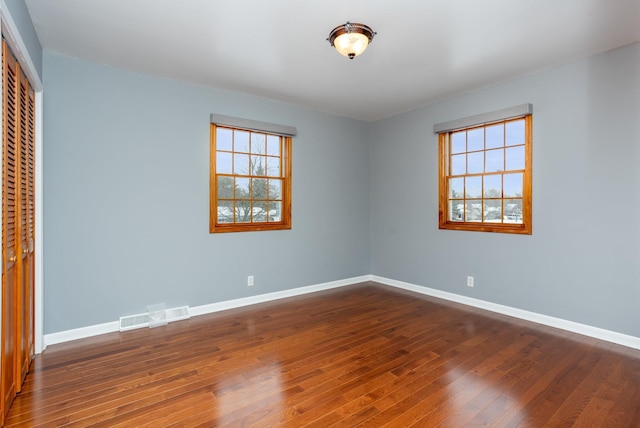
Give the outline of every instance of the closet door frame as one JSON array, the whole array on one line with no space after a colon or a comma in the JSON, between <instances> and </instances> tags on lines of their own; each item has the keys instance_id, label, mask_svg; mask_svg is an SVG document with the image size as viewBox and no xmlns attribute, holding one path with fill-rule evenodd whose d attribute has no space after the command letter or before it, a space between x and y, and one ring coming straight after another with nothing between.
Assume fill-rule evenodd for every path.
<instances>
[{"instance_id":1,"label":"closet door frame","mask_svg":"<svg viewBox=\"0 0 640 428\"><path fill-rule=\"evenodd\" d=\"M44 342L43 325L43 278L42 199L42 150L43 136L42 127L43 85L17 26L8 9L4 0L0 0L0 34L6 41L8 45L18 60L35 93L35 166L34 170L35 178L35 228L34 285L34 339L35 353L39 354L47 347ZM2 101L2 96L0 96L0 108ZM4 268L0 265L0 270ZM0 236L0 240L4 238Z\"/></svg>"}]
</instances>

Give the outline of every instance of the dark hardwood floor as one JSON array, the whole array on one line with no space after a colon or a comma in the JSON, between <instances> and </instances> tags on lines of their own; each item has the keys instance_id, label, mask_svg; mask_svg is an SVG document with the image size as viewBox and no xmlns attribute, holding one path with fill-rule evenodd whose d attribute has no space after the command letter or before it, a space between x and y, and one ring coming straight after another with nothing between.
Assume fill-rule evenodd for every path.
<instances>
[{"instance_id":1,"label":"dark hardwood floor","mask_svg":"<svg viewBox=\"0 0 640 428\"><path fill-rule=\"evenodd\" d=\"M52 346L34 360L23 390L11 408L6 426L189 427L237 426L274 427L280 426L463 427L640 427L640 351L484 311L374 284L369 283L198 317L157 328L110 334Z\"/></svg>"}]
</instances>

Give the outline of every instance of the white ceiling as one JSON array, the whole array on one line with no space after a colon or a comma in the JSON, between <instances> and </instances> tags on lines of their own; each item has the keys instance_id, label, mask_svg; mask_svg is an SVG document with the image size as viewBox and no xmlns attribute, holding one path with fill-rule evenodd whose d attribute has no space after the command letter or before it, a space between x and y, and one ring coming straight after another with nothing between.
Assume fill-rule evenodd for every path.
<instances>
[{"instance_id":1,"label":"white ceiling","mask_svg":"<svg viewBox=\"0 0 640 428\"><path fill-rule=\"evenodd\" d=\"M150 74L276 99L335 114L370 121L387 117L466 92L638 41L640 37L640 0L243 0L26 0L42 46L49 51ZM326 41L330 30L347 21L365 23L378 33L366 52L353 60L340 56Z\"/></svg>"}]
</instances>

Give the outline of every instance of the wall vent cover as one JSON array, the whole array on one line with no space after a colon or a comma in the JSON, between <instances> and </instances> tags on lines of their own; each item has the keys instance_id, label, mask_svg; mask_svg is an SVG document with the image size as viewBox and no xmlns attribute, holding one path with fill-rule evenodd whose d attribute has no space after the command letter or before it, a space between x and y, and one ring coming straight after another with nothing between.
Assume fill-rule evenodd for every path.
<instances>
[{"instance_id":1,"label":"wall vent cover","mask_svg":"<svg viewBox=\"0 0 640 428\"><path fill-rule=\"evenodd\" d=\"M183 307L171 308L166 310L166 314L167 322L182 320L190 318L189 310L189 306L181 306Z\"/></svg>"},{"instance_id":2,"label":"wall vent cover","mask_svg":"<svg viewBox=\"0 0 640 428\"><path fill-rule=\"evenodd\" d=\"M139 328L148 326L149 320L149 315L145 313L146 314L140 314L122 317L120 317L120 331L124 331Z\"/></svg>"},{"instance_id":3,"label":"wall vent cover","mask_svg":"<svg viewBox=\"0 0 640 428\"><path fill-rule=\"evenodd\" d=\"M150 311L146 313L120 317L120 331L126 331L146 327L152 327L166 324L166 323L190 318L189 307L185 306L166 309L161 312L160 311L157 304L152 307L149 307Z\"/></svg>"}]
</instances>

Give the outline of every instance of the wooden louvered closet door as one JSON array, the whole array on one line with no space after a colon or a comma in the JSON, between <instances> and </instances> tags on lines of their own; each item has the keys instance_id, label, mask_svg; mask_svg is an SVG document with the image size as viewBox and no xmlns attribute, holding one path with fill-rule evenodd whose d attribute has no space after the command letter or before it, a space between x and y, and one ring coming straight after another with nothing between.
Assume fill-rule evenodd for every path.
<instances>
[{"instance_id":1,"label":"wooden louvered closet door","mask_svg":"<svg viewBox=\"0 0 640 428\"><path fill-rule=\"evenodd\" d=\"M27 97L27 138L26 157L27 171L26 176L27 184L26 188L27 194L26 215L26 246L22 250L23 255L24 289L25 300L24 305L24 318L25 326L23 335L26 347L23 357L22 372L24 377L28 371L31 360L35 357L35 233L35 94L32 87L28 84ZM28 83L28 78L24 81Z\"/></svg>"},{"instance_id":2,"label":"wooden louvered closet door","mask_svg":"<svg viewBox=\"0 0 640 428\"><path fill-rule=\"evenodd\" d=\"M3 265L2 284L2 348L1 361L3 418L6 413L17 391L16 382L16 362L17 357L15 352L16 318L15 314L16 300L16 263L17 259L16 242L16 226L17 178L16 173L17 165L18 131L16 125L16 118L18 98L17 93L17 65L14 56L10 54L3 39L2 57L3 61L3 176L2 196L3 230L2 261Z\"/></svg>"},{"instance_id":3,"label":"wooden louvered closet door","mask_svg":"<svg viewBox=\"0 0 640 428\"><path fill-rule=\"evenodd\" d=\"M15 395L19 393L34 353L34 219L35 209L34 205L35 119L35 99L33 90L16 59L3 39L2 52L3 86L3 146L2 225L3 231L2 254L3 271L2 280L2 345L1 349L2 381L0 386L2 394L0 422L3 422Z\"/></svg>"},{"instance_id":4,"label":"wooden louvered closet door","mask_svg":"<svg viewBox=\"0 0 640 428\"><path fill-rule=\"evenodd\" d=\"M20 242L18 254L21 258L17 299L18 363L17 371L18 377L18 391L28 371L33 353L32 315L33 299L33 252L31 251L33 242L32 235L30 237L30 213L29 206L32 199L30 190L33 190L33 182L28 181L33 175L33 157L29 154L33 152L34 122L33 110L29 107L33 105L34 93L25 75L21 71L20 76L20 113L19 117L20 129L20 143L19 184L20 190L19 197L20 203L19 218Z\"/></svg>"}]
</instances>

